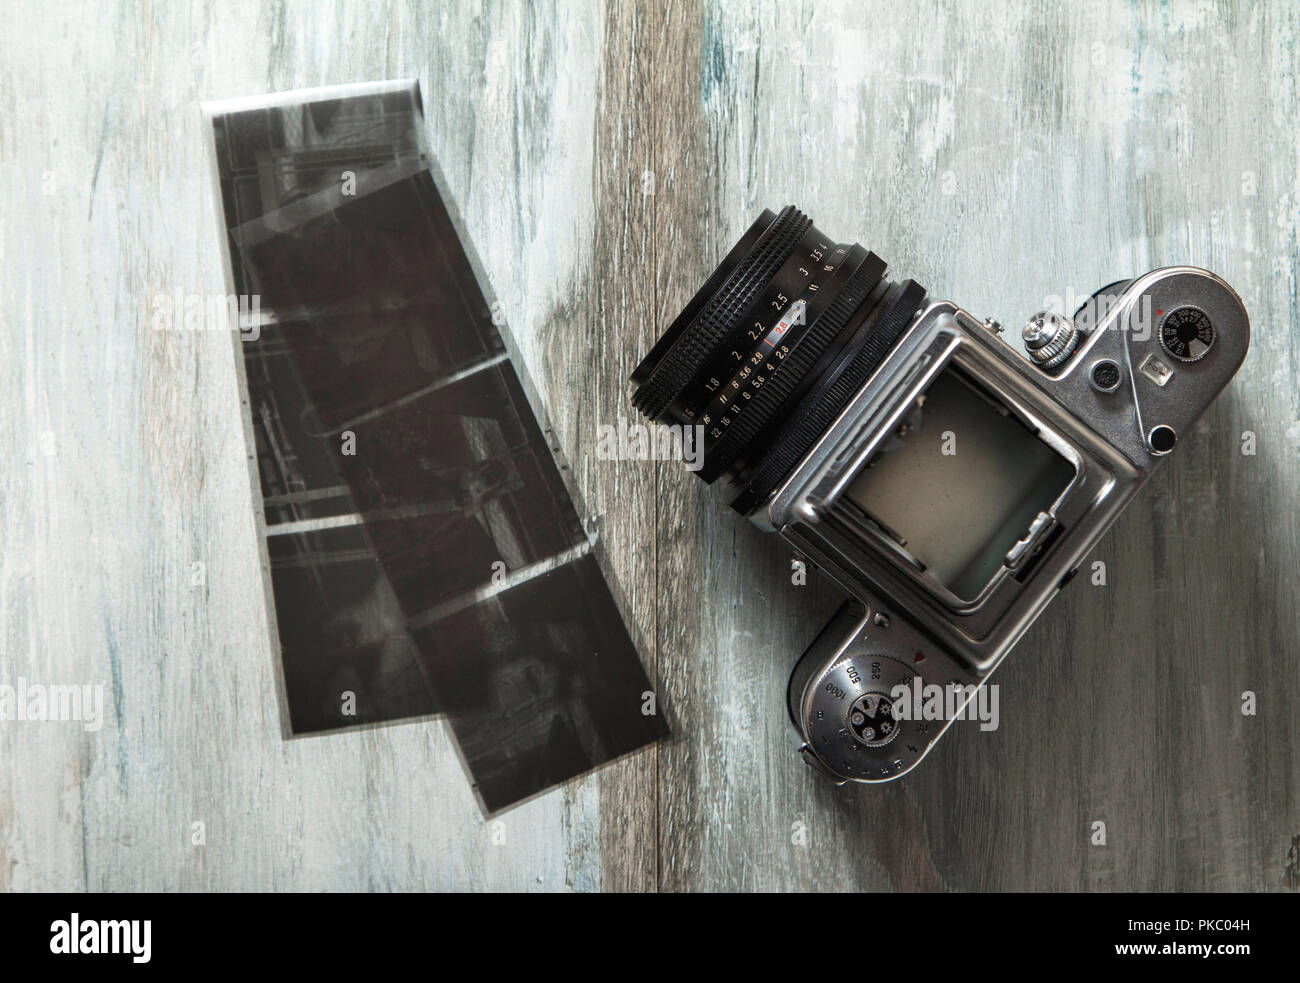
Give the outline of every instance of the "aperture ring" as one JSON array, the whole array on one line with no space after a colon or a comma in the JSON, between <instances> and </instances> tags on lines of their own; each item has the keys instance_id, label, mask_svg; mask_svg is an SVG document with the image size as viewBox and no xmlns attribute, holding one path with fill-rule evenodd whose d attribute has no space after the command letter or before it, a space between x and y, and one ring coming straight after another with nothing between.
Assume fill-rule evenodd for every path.
<instances>
[{"instance_id":1,"label":"aperture ring","mask_svg":"<svg viewBox=\"0 0 1300 983\"><path fill-rule=\"evenodd\" d=\"M749 376L764 364L769 374L775 369L768 360L780 361L789 353L859 265L866 250L845 245L834 248L816 227L811 224L798 245L722 340L667 408L659 419L684 424L706 424L706 447L712 447L728 424L721 424L723 419L740 413L724 414L728 396L738 395L737 376ZM798 307L797 320L778 326L794 315ZM747 403L752 397L752 391L743 396Z\"/></svg>"},{"instance_id":2,"label":"aperture ring","mask_svg":"<svg viewBox=\"0 0 1300 983\"><path fill-rule=\"evenodd\" d=\"M755 394L749 404L706 454L699 476L710 483L728 469L746 448L770 422L831 343L838 337L846 325L884 275L886 263L873 253L868 253L826 308L812 323L790 353Z\"/></svg>"},{"instance_id":3,"label":"aperture ring","mask_svg":"<svg viewBox=\"0 0 1300 983\"><path fill-rule=\"evenodd\" d=\"M738 317L748 309L773 275L785 263L811 224L811 220L792 206L786 206L752 251L703 308L693 324L689 326L632 397L633 405L649 418L656 419L682 391L718 343L725 338Z\"/></svg>"}]
</instances>

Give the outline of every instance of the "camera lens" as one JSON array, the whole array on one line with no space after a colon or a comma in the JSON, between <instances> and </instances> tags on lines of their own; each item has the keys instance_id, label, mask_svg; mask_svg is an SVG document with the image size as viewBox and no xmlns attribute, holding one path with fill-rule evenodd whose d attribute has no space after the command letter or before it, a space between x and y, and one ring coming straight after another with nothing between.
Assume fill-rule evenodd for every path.
<instances>
[{"instance_id":1,"label":"camera lens","mask_svg":"<svg viewBox=\"0 0 1300 983\"><path fill-rule=\"evenodd\" d=\"M885 279L886 262L856 243L836 243L790 205L777 214L764 210L632 374L634 406L653 421L703 428L703 462L698 474L709 483L726 474L738 492L732 508L747 514L762 503L807 452L889 352L925 301L925 289L911 280L895 284Z\"/></svg>"}]
</instances>

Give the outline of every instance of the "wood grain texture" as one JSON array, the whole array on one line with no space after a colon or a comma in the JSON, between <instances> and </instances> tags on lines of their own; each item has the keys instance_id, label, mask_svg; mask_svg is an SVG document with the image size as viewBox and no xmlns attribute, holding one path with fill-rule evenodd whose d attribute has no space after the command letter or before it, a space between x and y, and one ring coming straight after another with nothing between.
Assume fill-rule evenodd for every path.
<instances>
[{"instance_id":1,"label":"wood grain texture","mask_svg":"<svg viewBox=\"0 0 1300 983\"><path fill-rule=\"evenodd\" d=\"M0 38L0 400L0 682L104 683L108 720L95 734L72 724L0 723L0 889L1278 890L1300 817L1300 528L1300 360L1295 271L1300 260L1300 15L1294 5L1044 5L795 3L247 3L14 4ZM604 560L675 737L484 823L442 723L414 723L291 741L281 740L230 339L221 332L156 332L148 326L152 297L225 292L199 102L324 83L419 77L433 150L569 467L576 499L600 531ZM1235 381L1098 548L1107 585L1079 576L999 670L1001 728L956 727L913 775L883 788L832 789L791 754L782 705L788 668L839 602L826 584L791 585L789 550L726 509L726 499L671 463L598 461L595 426L630 414L626 375L758 211L791 201L839 238L860 240L936 294L1012 325L1056 296L1064 305L1119 277L1178 262L1211 267L1238 289L1253 319L1253 349ZM1258 694L1258 715L1240 714L1244 690ZM1107 846L1089 845L1096 820L1107 823ZM192 823L206 823L206 846L191 845ZM1256 434L1257 454L1242 454L1242 432Z\"/></svg>"}]
</instances>

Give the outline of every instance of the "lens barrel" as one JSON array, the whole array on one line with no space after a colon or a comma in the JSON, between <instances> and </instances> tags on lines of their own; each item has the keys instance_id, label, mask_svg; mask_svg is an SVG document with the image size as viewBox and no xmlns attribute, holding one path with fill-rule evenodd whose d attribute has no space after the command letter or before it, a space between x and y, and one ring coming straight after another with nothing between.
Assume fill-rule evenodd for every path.
<instances>
[{"instance_id":1,"label":"lens barrel","mask_svg":"<svg viewBox=\"0 0 1300 983\"><path fill-rule=\"evenodd\" d=\"M632 374L634 406L649 418L663 423L703 427L704 457L698 474L708 483L726 474L738 492L731 506L746 515L761 505L822 434L888 353L923 304L926 290L910 280L895 285L884 278L886 263L860 245L833 242L791 205L777 214L765 209Z\"/></svg>"}]
</instances>

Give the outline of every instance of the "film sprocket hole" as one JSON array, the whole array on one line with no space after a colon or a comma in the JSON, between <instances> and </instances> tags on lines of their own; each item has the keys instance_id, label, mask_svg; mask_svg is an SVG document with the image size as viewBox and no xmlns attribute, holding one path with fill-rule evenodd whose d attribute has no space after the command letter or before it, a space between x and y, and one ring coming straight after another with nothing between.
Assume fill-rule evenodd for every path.
<instances>
[{"instance_id":1,"label":"film sprocket hole","mask_svg":"<svg viewBox=\"0 0 1300 983\"><path fill-rule=\"evenodd\" d=\"M1234 289L1210 271L1170 267L1101 288L1070 317L1044 312L1031 317L1021 335L1027 357L1000 339L1001 325L930 297L915 281L890 282L883 260L859 245L834 242L791 206L778 213L764 211L635 370L633 404L651 420L703 428L703 480L725 477L736 492L731 505L765 531L777 531L851 597L798 661L791 676L787 706L805 759L840 783L891 781L912 769L953 722L916 719L895 706L898 688L935 685L958 692L962 709L1077 568L1159 463L1191 428L1241 365L1249 343L1248 315Z\"/></svg>"}]
</instances>

